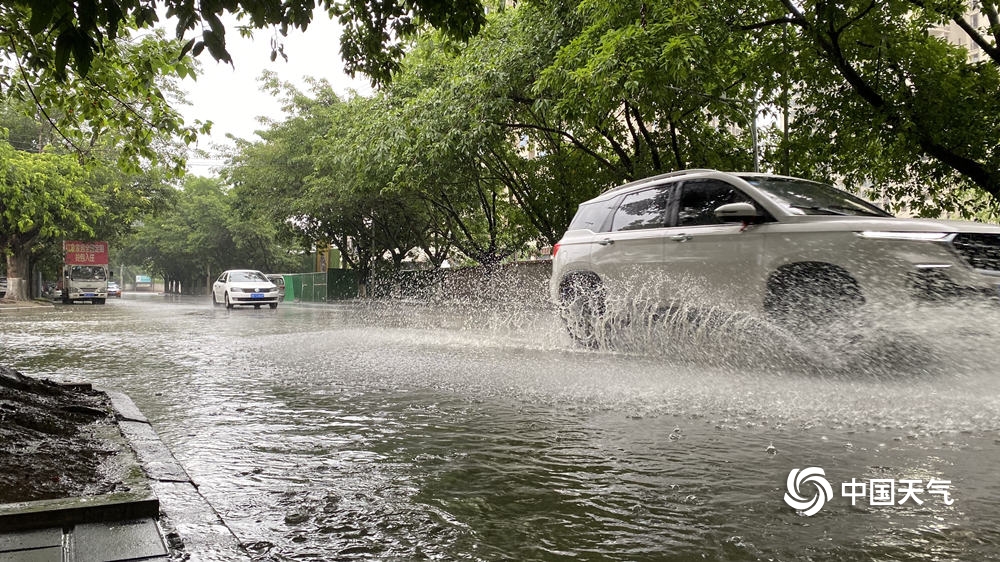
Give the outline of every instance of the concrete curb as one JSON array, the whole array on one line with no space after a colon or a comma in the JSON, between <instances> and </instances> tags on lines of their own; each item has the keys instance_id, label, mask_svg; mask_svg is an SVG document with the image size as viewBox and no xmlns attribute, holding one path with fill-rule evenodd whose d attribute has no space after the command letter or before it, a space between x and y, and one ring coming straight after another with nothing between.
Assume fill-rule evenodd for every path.
<instances>
[{"instance_id":1,"label":"concrete curb","mask_svg":"<svg viewBox=\"0 0 1000 562\"><path fill-rule=\"evenodd\" d=\"M199 492L197 486L159 437L149 422L130 398L126 395L113 389L96 388L109 396L116 411L121 432L129 442L149 480L149 484L159 501L160 509L160 525L173 556L195 559L250 560L250 556L244 547L211 505Z\"/></svg>"},{"instance_id":2,"label":"concrete curb","mask_svg":"<svg viewBox=\"0 0 1000 562\"><path fill-rule=\"evenodd\" d=\"M111 399L117 422L94 429L96 437L116 448L107 468L122 475L120 491L102 495L4 504L0 504L0 561L42 560L49 561L160 562L190 560L250 561L250 555L218 514L200 493L190 477L158 436L149 422L127 395L113 389L97 388ZM90 383L66 385L90 388Z\"/></svg>"}]
</instances>

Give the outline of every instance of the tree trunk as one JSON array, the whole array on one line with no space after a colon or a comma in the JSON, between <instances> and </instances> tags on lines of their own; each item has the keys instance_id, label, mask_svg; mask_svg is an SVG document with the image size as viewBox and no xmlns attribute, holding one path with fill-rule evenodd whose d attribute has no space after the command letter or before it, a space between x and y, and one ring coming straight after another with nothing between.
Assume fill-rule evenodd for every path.
<instances>
[{"instance_id":1,"label":"tree trunk","mask_svg":"<svg viewBox=\"0 0 1000 562\"><path fill-rule=\"evenodd\" d=\"M8 285L6 294L4 298L9 301L30 301L30 250L23 248L15 247L13 252L7 256L7 269Z\"/></svg>"}]
</instances>

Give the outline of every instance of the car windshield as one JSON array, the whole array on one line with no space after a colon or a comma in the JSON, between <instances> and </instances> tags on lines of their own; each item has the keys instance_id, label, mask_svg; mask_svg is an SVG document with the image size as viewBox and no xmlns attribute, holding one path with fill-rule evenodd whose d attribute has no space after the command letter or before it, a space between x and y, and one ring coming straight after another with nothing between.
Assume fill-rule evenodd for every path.
<instances>
[{"instance_id":1,"label":"car windshield","mask_svg":"<svg viewBox=\"0 0 1000 562\"><path fill-rule=\"evenodd\" d=\"M230 282L261 282L259 281L268 282L267 278L262 273L254 271L247 272L231 272L229 279Z\"/></svg>"},{"instance_id":2,"label":"car windshield","mask_svg":"<svg viewBox=\"0 0 1000 562\"><path fill-rule=\"evenodd\" d=\"M815 182L788 178L752 176L742 178L753 186L759 189L771 199L794 214L809 215L849 215L872 216L893 216L885 211L853 195L831 186Z\"/></svg>"},{"instance_id":3,"label":"car windshield","mask_svg":"<svg viewBox=\"0 0 1000 562\"><path fill-rule=\"evenodd\" d=\"M100 266L73 266L70 273L70 278L74 280L105 280L106 276L105 269Z\"/></svg>"}]
</instances>

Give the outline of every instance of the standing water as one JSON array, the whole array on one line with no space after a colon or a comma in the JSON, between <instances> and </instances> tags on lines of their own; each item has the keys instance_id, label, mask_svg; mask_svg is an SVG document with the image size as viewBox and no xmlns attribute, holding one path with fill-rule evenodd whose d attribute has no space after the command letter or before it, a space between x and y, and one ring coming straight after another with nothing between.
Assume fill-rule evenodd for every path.
<instances>
[{"instance_id":1,"label":"standing water","mask_svg":"<svg viewBox=\"0 0 1000 562\"><path fill-rule=\"evenodd\" d=\"M3 363L29 375L90 381L119 388L131 396L233 531L258 560L444 559L493 560L981 560L1000 559L1000 402L996 382L1000 320L989 310L902 316L891 336L882 328L842 346L805 346L749 321L700 322L683 329L633 325L631 334L599 350L583 350L570 345L552 312L407 305L281 306L278 310L214 309L205 301L131 295L103 306L80 305L3 315L0 323Z\"/></svg>"}]
</instances>

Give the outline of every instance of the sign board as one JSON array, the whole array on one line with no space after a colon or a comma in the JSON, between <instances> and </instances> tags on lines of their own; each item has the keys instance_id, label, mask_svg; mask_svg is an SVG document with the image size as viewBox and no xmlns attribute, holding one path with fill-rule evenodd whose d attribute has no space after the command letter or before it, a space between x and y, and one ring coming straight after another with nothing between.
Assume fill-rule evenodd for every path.
<instances>
[{"instance_id":1,"label":"sign board","mask_svg":"<svg viewBox=\"0 0 1000 562\"><path fill-rule=\"evenodd\" d=\"M93 242L75 241L64 241L63 245L64 247L65 261L66 265L106 265L109 263L108 254L108 243L104 241Z\"/></svg>"},{"instance_id":2,"label":"sign board","mask_svg":"<svg viewBox=\"0 0 1000 562\"><path fill-rule=\"evenodd\" d=\"M150 276L146 275L136 275L135 278L135 282L139 284L151 284L152 280Z\"/></svg>"},{"instance_id":3,"label":"sign board","mask_svg":"<svg viewBox=\"0 0 1000 562\"><path fill-rule=\"evenodd\" d=\"M330 247L325 248L317 248L316 253L316 267L315 271L325 273L331 267L330 262Z\"/></svg>"}]
</instances>

